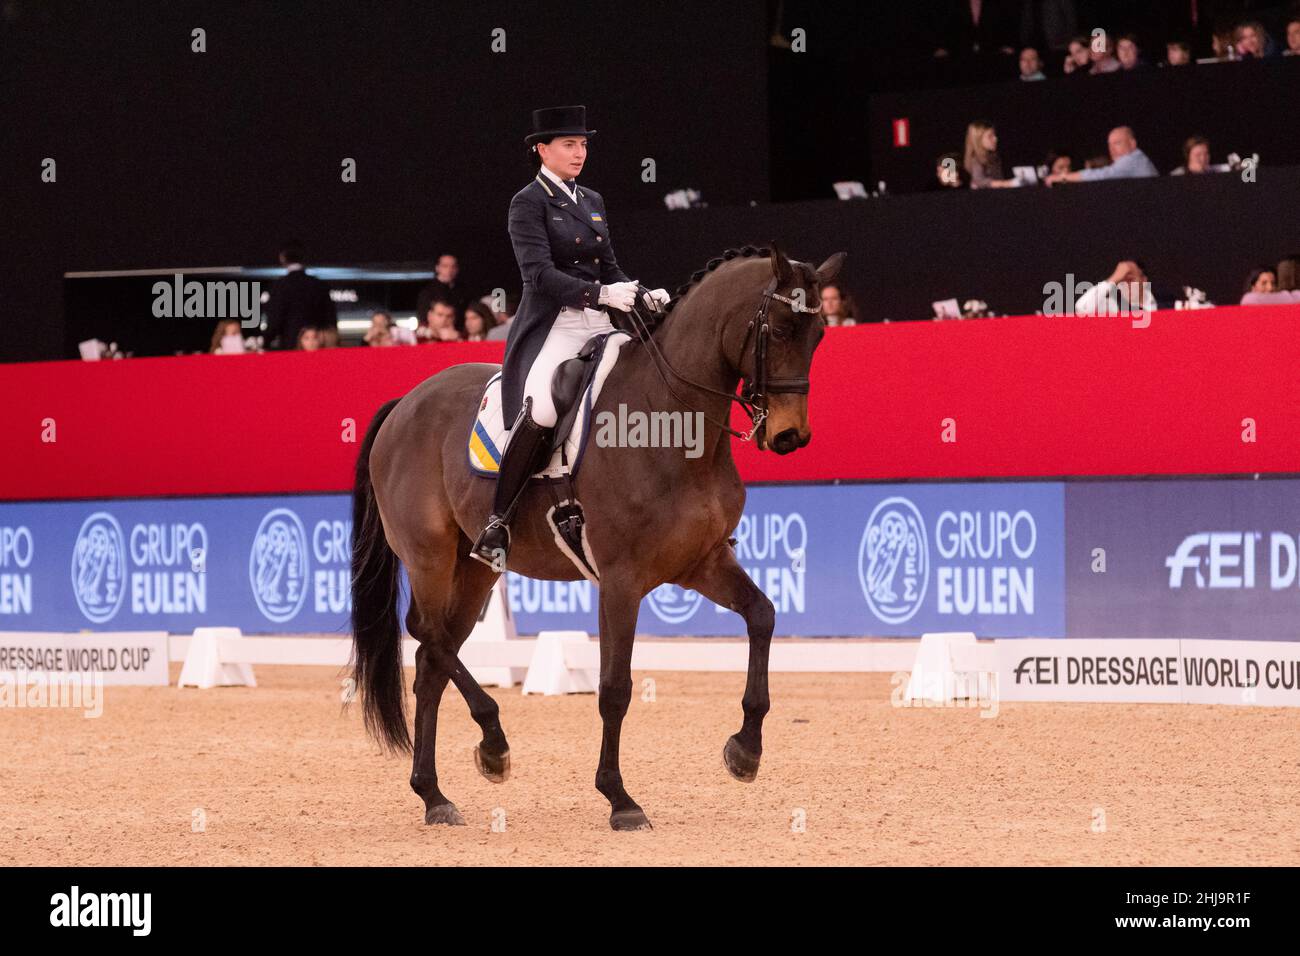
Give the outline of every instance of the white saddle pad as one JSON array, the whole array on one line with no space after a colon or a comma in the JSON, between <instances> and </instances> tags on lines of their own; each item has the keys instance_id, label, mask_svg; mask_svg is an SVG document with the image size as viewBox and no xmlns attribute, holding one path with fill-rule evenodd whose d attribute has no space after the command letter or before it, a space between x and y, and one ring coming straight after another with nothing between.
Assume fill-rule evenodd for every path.
<instances>
[{"instance_id":1,"label":"white saddle pad","mask_svg":"<svg viewBox=\"0 0 1300 956\"><path fill-rule=\"evenodd\" d=\"M547 466L536 475L547 477L560 477L567 473L576 473L585 449L590 429L591 411L605 381L616 362L622 346L632 339L625 331L610 332L592 383L579 399L579 410L562 449L569 463L567 467L563 464L560 448L556 450ZM470 467L477 474L495 478L509 433L503 422L500 371L489 379L479 403L479 410L470 432L467 448Z\"/></svg>"}]
</instances>

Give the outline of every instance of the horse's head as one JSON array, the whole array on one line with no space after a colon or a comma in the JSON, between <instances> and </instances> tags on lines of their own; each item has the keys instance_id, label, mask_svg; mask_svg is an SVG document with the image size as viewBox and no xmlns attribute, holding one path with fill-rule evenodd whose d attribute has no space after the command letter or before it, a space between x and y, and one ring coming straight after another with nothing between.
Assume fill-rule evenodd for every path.
<instances>
[{"instance_id":1,"label":"horse's head","mask_svg":"<svg viewBox=\"0 0 1300 956\"><path fill-rule=\"evenodd\" d=\"M836 252L815 269L811 264L789 259L771 242L770 247L771 278L767 287L771 294L755 321L767 321L767 334L763 338L761 324L749 331L741 360L740 370L750 384L762 392L766 402L767 416L757 434L759 447L784 455L806 446L812 437L808 417L808 384L813 355L824 333L824 322L820 314L820 289L838 274L846 252Z\"/></svg>"}]
</instances>

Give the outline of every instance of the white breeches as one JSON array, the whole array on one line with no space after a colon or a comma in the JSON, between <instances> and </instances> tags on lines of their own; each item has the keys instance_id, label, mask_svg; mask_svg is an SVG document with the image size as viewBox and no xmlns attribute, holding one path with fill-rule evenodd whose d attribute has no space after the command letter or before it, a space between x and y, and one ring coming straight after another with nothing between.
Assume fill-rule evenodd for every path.
<instances>
[{"instance_id":1,"label":"white breeches","mask_svg":"<svg viewBox=\"0 0 1300 956\"><path fill-rule=\"evenodd\" d=\"M554 371L564 360L575 357L585 342L594 335L614 330L606 311L565 307L559 313L539 353L533 362L525 381L524 396L532 399L531 417L539 426L552 427L557 424L558 416L552 397L551 384Z\"/></svg>"}]
</instances>

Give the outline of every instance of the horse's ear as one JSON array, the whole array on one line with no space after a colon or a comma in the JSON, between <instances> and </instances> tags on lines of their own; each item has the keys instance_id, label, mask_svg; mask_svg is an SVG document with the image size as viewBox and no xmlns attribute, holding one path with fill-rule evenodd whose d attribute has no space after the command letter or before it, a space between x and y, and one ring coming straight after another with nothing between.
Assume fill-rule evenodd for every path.
<instances>
[{"instance_id":1,"label":"horse's ear","mask_svg":"<svg viewBox=\"0 0 1300 956\"><path fill-rule=\"evenodd\" d=\"M780 285L788 285L793 279L793 270L789 261L773 240L769 244L773 273Z\"/></svg>"},{"instance_id":2,"label":"horse's ear","mask_svg":"<svg viewBox=\"0 0 1300 956\"><path fill-rule=\"evenodd\" d=\"M816 273L819 284L824 284L834 279L838 275L847 252L841 251L830 256L817 268Z\"/></svg>"}]
</instances>

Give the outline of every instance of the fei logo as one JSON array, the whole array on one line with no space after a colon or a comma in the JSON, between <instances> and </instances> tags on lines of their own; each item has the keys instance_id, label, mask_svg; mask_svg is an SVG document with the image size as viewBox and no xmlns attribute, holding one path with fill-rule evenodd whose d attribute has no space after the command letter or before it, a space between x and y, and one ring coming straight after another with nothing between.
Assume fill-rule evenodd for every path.
<instances>
[{"instance_id":1,"label":"fei logo","mask_svg":"<svg viewBox=\"0 0 1300 956\"><path fill-rule=\"evenodd\" d=\"M126 592L126 554L125 537L118 521L108 512L95 512L86 519L79 531L74 545L71 572L75 598L83 614L93 623L103 623L113 618L120 608Z\"/></svg>"},{"instance_id":2,"label":"fei logo","mask_svg":"<svg viewBox=\"0 0 1300 956\"><path fill-rule=\"evenodd\" d=\"M265 617L274 622L285 622L297 615L307 596L308 560L307 538L302 522L292 510L278 507L266 514L258 527L250 554L249 568L250 582L257 605Z\"/></svg>"},{"instance_id":3,"label":"fei logo","mask_svg":"<svg viewBox=\"0 0 1300 956\"><path fill-rule=\"evenodd\" d=\"M699 608L704 598L700 593L669 583L665 583L652 590L647 597L651 609L660 620L672 624L679 624L691 618Z\"/></svg>"},{"instance_id":4,"label":"fei logo","mask_svg":"<svg viewBox=\"0 0 1300 956\"><path fill-rule=\"evenodd\" d=\"M927 589L929 566L929 553L924 523L915 505L906 498L895 496L882 500L870 514L860 545L858 560L859 579L866 600L873 613L884 623L897 624L909 620L920 608Z\"/></svg>"}]
</instances>

